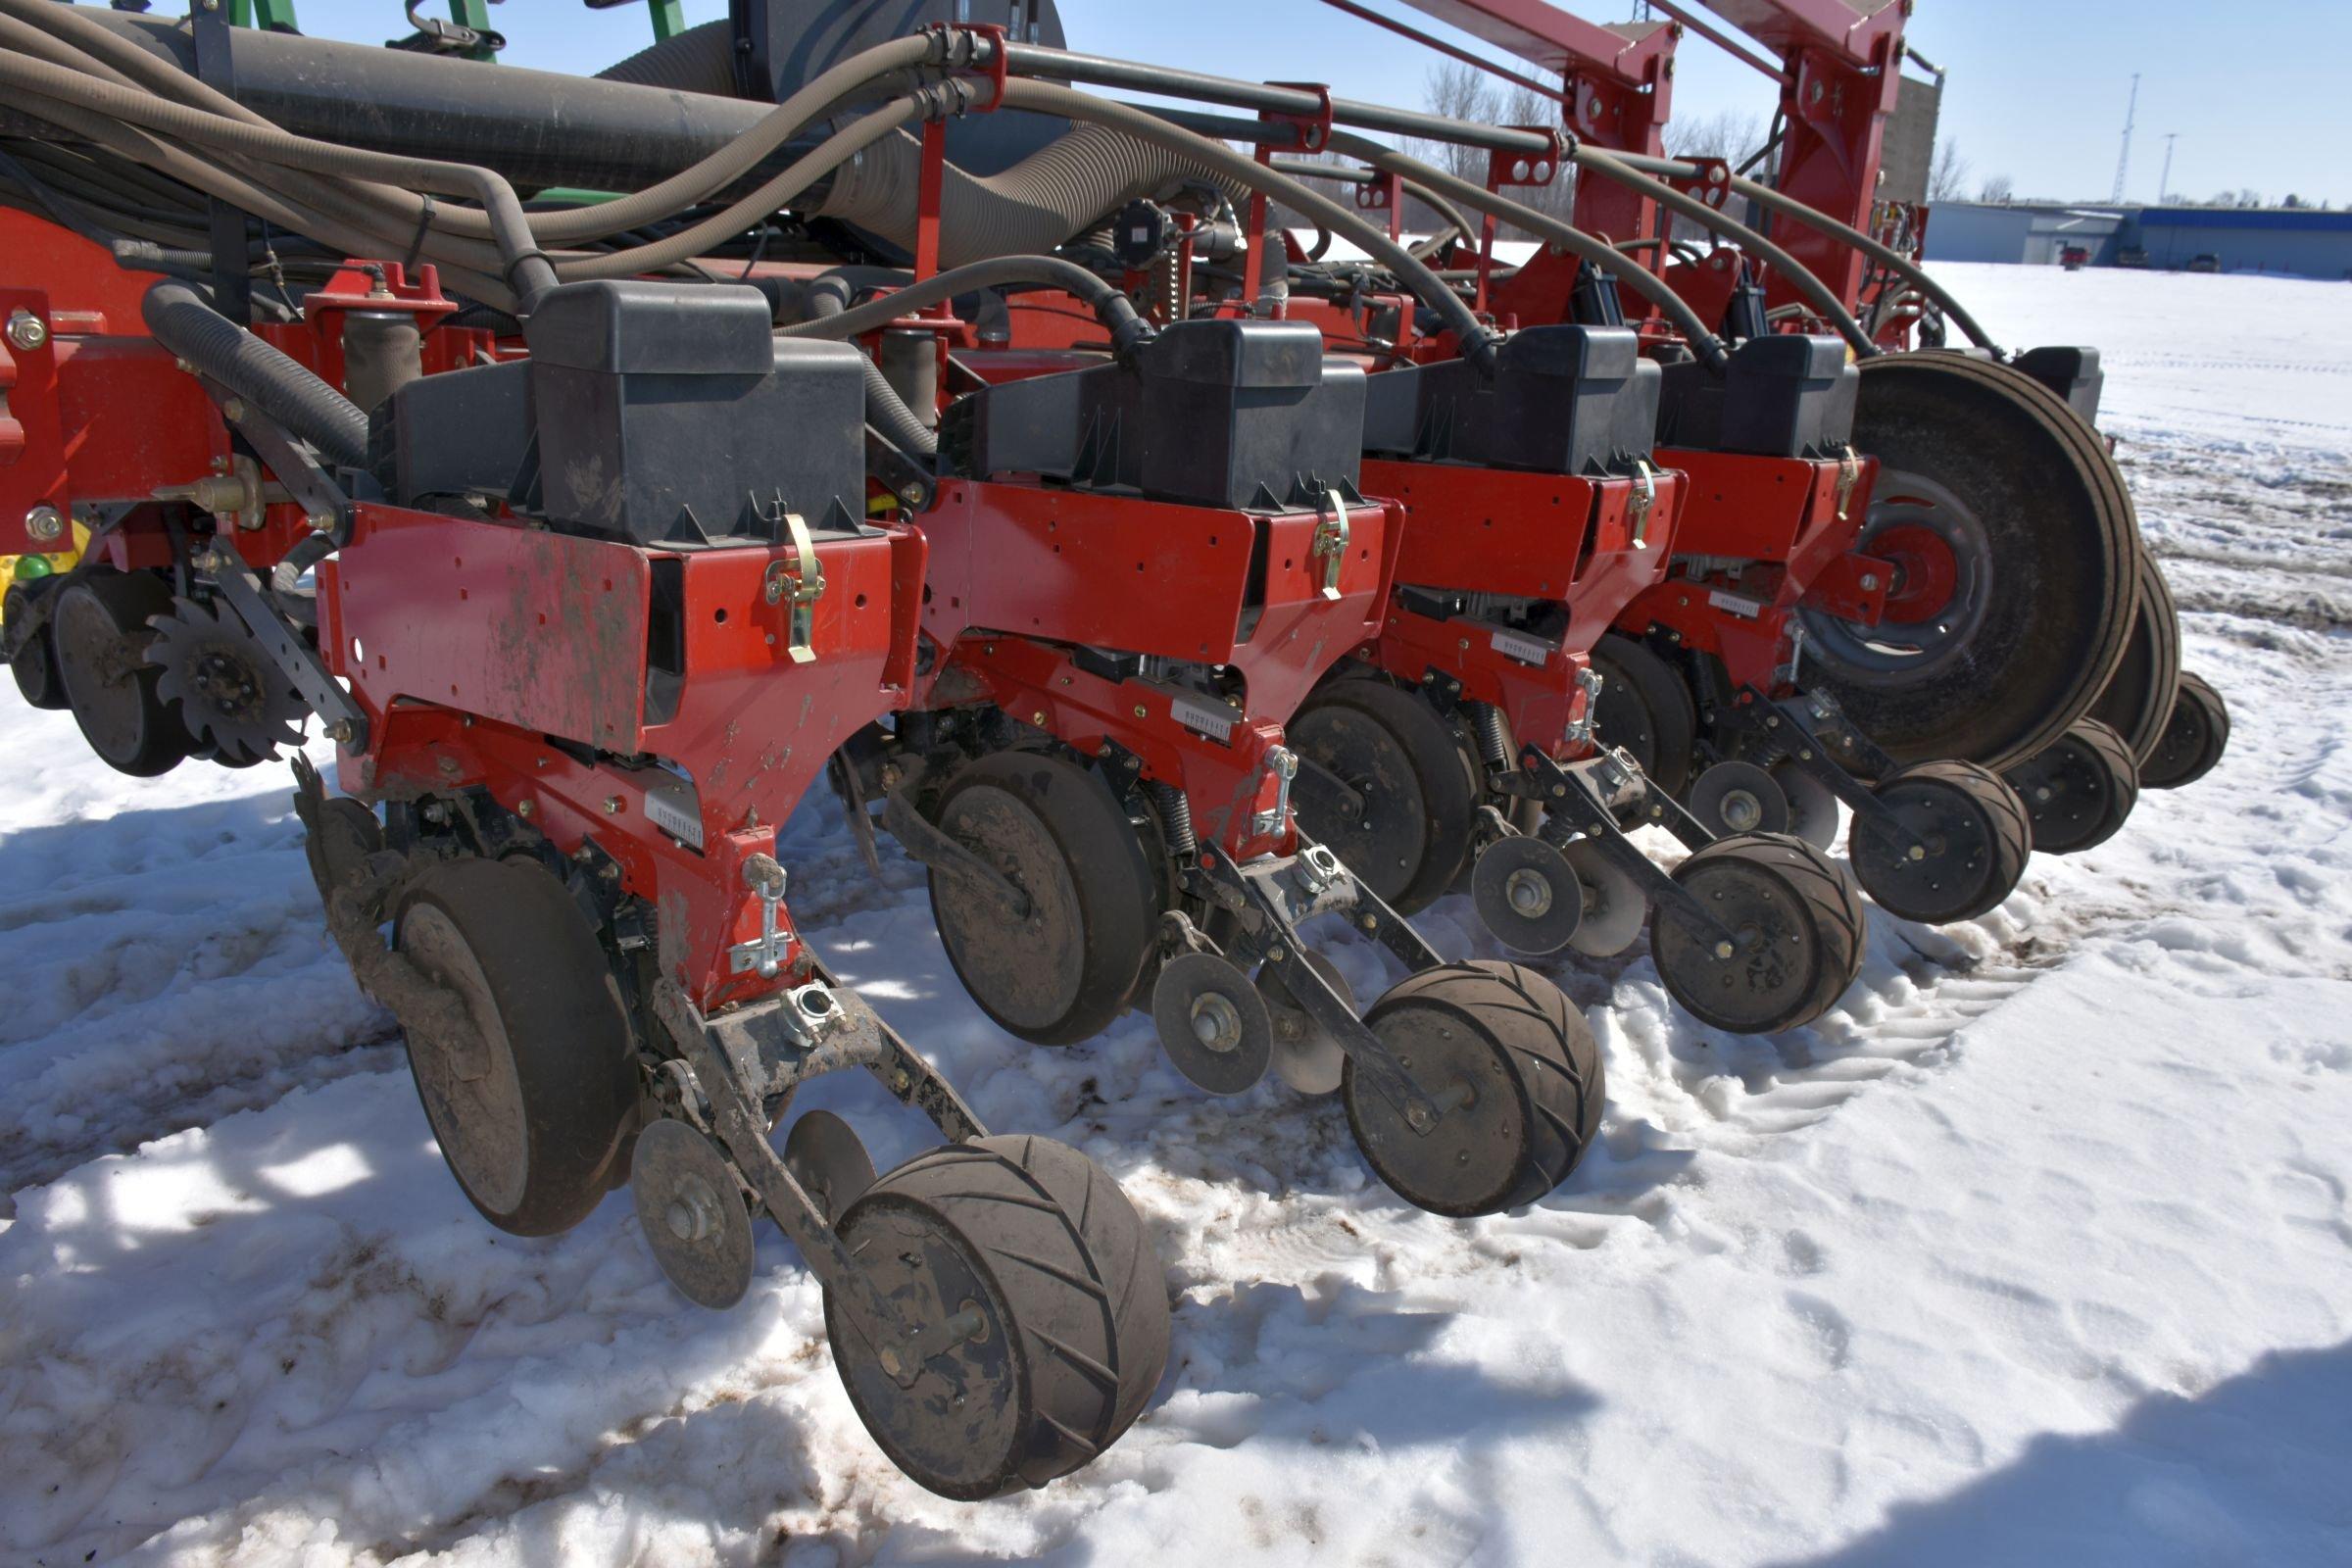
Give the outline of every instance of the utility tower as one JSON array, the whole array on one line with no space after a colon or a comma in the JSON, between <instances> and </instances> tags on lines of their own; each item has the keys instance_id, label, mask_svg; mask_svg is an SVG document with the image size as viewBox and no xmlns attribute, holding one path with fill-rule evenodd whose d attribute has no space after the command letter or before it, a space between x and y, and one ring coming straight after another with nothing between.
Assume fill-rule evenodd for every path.
<instances>
[{"instance_id":1,"label":"utility tower","mask_svg":"<svg viewBox=\"0 0 2352 1568\"><path fill-rule=\"evenodd\" d=\"M2165 133L2166 147L2165 158L2157 200L2159 204L2169 201L2170 181L2170 169L2173 161L2174 145L2179 133Z\"/></svg>"},{"instance_id":2,"label":"utility tower","mask_svg":"<svg viewBox=\"0 0 2352 1568\"><path fill-rule=\"evenodd\" d=\"M2131 149L2131 141L2134 125L2137 88L2140 80L2140 74L2133 74L2126 122L2123 132L2122 148L2111 202L2118 204L2123 203Z\"/></svg>"}]
</instances>

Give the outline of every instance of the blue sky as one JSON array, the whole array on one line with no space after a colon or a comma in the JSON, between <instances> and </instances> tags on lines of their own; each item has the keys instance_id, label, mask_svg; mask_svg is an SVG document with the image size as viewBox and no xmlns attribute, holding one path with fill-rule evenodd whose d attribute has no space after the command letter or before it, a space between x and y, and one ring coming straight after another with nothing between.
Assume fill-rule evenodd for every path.
<instances>
[{"instance_id":1,"label":"blue sky","mask_svg":"<svg viewBox=\"0 0 2352 1568\"><path fill-rule=\"evenodd\" d=\"M2171 188L2196 198L2238 187L2352 206L2352 163L2341 151L2352 125L2352 0L2277 0L2259 7L2200 0L1919 0L1909 35L1920 50L1950 73L1942 124L1978 179L2007 172L2020 196L2105 200L2112 187L2132 73L2143 74L2128 188L2132 200L2155 200L2168 131L2179 132ZM1328 78L1344 95L1419 106L1431 54L1312 0L1058 0L1073 48L1223 74L1288 79ZM511 40L508 62L563 71L593 71L651 40L643 6L590 12L577 0L505 0L491 15ZM1682 41L1677 81L1677 114L1769 113L1772 85L1761 75L1693 35ZM305 30L376 42L405 29L395 0L300 0ZM1632 16L1632 0L1573 0L1568 8L1600 23ZM690 23L723 17L726 0L686 0ZM1377 9L1430 26L1401 0L1369 0Z\"/></svg>"}]
</instances>

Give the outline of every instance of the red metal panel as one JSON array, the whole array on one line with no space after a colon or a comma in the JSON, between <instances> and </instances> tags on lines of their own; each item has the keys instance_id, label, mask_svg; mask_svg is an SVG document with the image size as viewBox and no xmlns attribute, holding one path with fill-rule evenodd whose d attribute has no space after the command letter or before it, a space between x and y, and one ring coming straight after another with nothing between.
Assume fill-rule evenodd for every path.
<instances>
[{"instance_id":1,"label":"red metal panel","mask_svg":"<svg viewBox=\"0 0 2352 1568\"><path fill-rule=\"evenodd\" d=\"M1396 573L1401 582L1459 591L1495 593L1566 601L1592 521L1596 486L1586 479L1507 470L1386 460L1364 461L1363 489L1403 502L1409 514Z\"/></svg>"},{"instance_id":2,"label":"red metal panel","mask_svg":"<svg viewBox=\"0 0 2352 1568\"><path fill-rule=\"evenodd\" d=\"M0 336L0 554L16 555L63 549L70 541L71 493L66 469L54 338L27 349ZM49 315L49 296L37 289L0 287L0 324L21 311L41 321L45 332ZM56 517L60 536L45 540L34 538L27 528L32 514L42 509Z\"/></svg>"},{"instance_id":3,"label":"red metal panel","mask_svg":"<svg viewBox=\"0 0 2352 1568\"><path fill-rule=\"evenodd\" d=\"M226 460L230 451L226 427L196 378L180 370L172 357L147 336L58 338L60 405L73 496L79 502L145 501L158 487L190 483L216 470L215 460Z\"/></svg>"}]
</instances>

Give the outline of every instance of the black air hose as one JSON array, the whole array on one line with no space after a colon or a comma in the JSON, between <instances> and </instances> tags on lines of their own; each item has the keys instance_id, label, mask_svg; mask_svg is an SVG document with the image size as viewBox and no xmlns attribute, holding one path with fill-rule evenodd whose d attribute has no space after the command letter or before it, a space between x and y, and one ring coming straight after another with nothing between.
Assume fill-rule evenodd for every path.
<instances>
[{"instance_id":1,"label":"black air hose","mask_svg":"<svg viewBox=\"0 0 2352 1568\"><path fill-rule=\"evenodd\" d=\"M720 20L690 27L595 74L601 79L725 97L737 96L732 23Z\"/></svg>"},{"instance_id":2,"label":"black air hose","mask_svg":"<svg viewBox=\"0 0 2352 1568\"><path fill-rule=\"evenodd\" d=\"M294 360L221 316L189 284L170 279L151 285L142 302L142 318L155 339L171 352L270 415L338 466L367 466L368 422L365 413Z\"/></svg>"},{"instance_id":3,"label":"black air hose","mask_svg":"<svg viewBox=\"0 0 2352 1568\"><path fill-rule=\"evenodd\" d=\"M1123 361L1154 333L1151 325L1139 316L1127 296L1088 270L1056 256L996 256L948 270L838 315L819 302L824 291L813 283L808 291L806 307L812 318L779 329L778 335L848 339L878 328L926 307L974 290L1012 284L1030 284L1057 288L1078 298L1091 308L1109 333L1113 353Z\"/></svg>"},{"instance_id":4,"label":"black air hose","mask_svg":"<svg viewBox=\"0 0 2352 1568\"><path fill-rule=\"evenodd\" d=\"M1000 173L978 177L951 164L945 167L941 205L940 263L944 269L1001 256L1049 253L1136 198L1151 196L1178 182L1202 182L1246 199L1247 190L1199 162L1098 125L1081 125ZM878 142L839 170L815 216L847 221L911 251L915 242L921 149L919 138L903 131Z\"/></svg>"}]
</instances>

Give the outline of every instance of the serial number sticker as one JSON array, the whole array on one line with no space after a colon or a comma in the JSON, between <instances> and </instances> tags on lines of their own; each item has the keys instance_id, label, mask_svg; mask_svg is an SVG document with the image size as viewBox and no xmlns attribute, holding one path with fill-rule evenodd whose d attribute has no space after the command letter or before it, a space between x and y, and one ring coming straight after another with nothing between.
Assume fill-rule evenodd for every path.
<instances>
[{"instance_id":1,"label":"serial number sticker","mask_svg":"<svg viewBox=\"0 0 2352 1568\"><path fill-rule=\"evenodd\" d=\"M1713 607L1740 616L1753 618L1759 615L1764 606L1763 602L1717 590L1709 592L1708 601Z\"/></svg>"},{"instance_id":2,"label":"serial number sticker","mask_svg":"<svg viewBox=\"0 0 2352 1568\"><path fill-rule=\"evenodd\" d=\"M648 817L658 827L668 832L692 848L699 850L703 848L703 827L699 816L674 800L662 789L648 791L645 800L645 810Z\"/></svg>"},{"instance_id":3,"label":"serial number sticker","mask_svg":"<svg viewBox=\"0 0 2352 1568\"><path fill-rule=\"evenodd\" d=\"M1494 629L1491 635L1491 642L1495 651L1510 659L1533 665L1541 666L1547 662L1554 650L1550 644L1541 639L1502 629Z\"/></svg>"},{"instance_id":4,"label":"serial number sticker","mask_svg":"<svg viewBox=\"0 0 2352 1568\"><path fill-rule=\"evenodd\" d=\"M1171 701L1171 713L1180 723L1222 744L1230 744L1235 723L1235 711L1223 706L1198 702L1183 696L1172 696Z\"/></svg>"}]
</instances>

